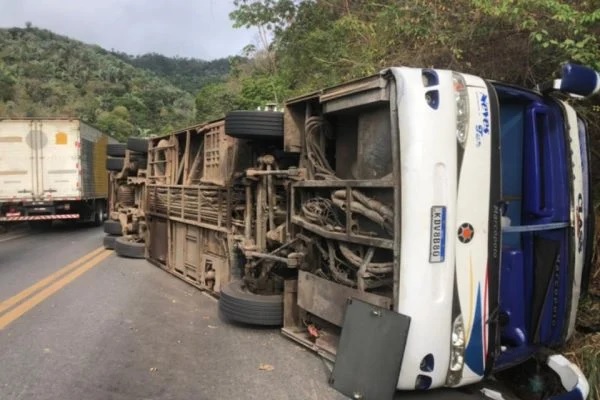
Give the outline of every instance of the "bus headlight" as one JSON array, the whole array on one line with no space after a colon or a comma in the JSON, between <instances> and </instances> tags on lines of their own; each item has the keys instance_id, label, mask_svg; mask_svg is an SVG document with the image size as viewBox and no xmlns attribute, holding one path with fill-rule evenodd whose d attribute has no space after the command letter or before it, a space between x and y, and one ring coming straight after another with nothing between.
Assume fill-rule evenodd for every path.
<instances>
[{"instance_id":1,"label":"bus headlight","mask_svg":"<svg viewBox=\"0 0 600 400\"><path fill-rule=\"evenodd\" d=\"M463 77L460 74L452 73L454 93L456 106L456 132L457 140L464 149L468 136L469 110L469 98L466 83Z\"/></svg>"},{"instance_id":2,"label":"bus headlight","mask_svg":"<svg viewBox=\"0 0 600 400\"><path fill-rule=\"evenodd\" d=\"M450 361L446 382L448 386L453 386L459 383L462 377L462 373L464 365L465 335L464 325L462 315L458 315L453 322L451 338Z\"/></svg>"}]
</instances>

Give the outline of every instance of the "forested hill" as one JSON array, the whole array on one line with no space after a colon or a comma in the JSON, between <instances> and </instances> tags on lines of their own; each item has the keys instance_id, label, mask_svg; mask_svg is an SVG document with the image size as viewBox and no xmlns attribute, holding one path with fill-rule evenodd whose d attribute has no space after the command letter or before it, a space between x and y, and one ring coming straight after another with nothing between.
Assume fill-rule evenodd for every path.
<instances>
[{"instance_id":1,"label":"forested hill","mask_svg":"<svg viewBox=\"0 0 600 400\"><path fill-rule=\"evenodd\" d=\"M90 45L44 30L30 27L22 29L18 28L0 29L0 117L72 116L79 117L120 138L131 135L141 135L156 134L189 124L195 120L194 93L183 89L177 82L186 80L185 73L197 74L199 69L178 67L160 71L147 65L146 61L160 58L156 55L142 57L118 56L97 46ZM207 70L211 75L207 80L218 80L220 71L215 65L222 66L222 61L206 64ZM193 84L200 88L203 82L196 76ZM174 66L189 63L176 60ZM169 76L169 71L177 71L176 77ZM162 61L168 64L169 60L165 57Z\"/></svg>"},{"instance_id":2,"label":"forested hill","mask_svg":"<svg viewBox=\"0 0 600 400\"><path fill-rule=\"evenodd\" d=\"M218 81L222 81L229 71L229 60L224 58L208 61L197 59L176 57L172 58L156 53L152 53L135 56L120 52L114 52L112 53L124 61L136 67L148 70L167 80L175 86L187 91L195 95L203 87L207 84Z\"/></svg>"}]
</instances>

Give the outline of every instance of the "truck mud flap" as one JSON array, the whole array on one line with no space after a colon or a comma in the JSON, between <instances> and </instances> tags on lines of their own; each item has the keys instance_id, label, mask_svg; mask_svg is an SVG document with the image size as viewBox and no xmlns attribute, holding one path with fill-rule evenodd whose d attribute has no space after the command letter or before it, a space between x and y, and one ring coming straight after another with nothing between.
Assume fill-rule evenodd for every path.
<instances>
[{"instance_id":1,"label":"truck mud flap","mask_svg":"<svg viewBox=\"0 0 600 400\"><path fill-rule=\"evenodd\" d=\"M359 399L393 399L397 384L407 339L410 322L410 317L352 298L348 303L335 363L330 379L330 384L337 390L350 398Z\"/></svg>"}]
</instances>

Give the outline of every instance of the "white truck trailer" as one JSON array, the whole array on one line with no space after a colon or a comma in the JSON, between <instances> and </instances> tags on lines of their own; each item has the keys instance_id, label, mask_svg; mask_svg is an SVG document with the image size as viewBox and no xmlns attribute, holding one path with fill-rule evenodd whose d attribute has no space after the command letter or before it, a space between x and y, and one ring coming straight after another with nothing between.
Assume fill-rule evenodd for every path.
<instances>
[{"instance_id":1,"label":"white truck trailer","mask_svg":"<svg viewBox=\"0 0 600 400\"><path fill-rule=\"evenodd\" d=\"M0 222L5 223L26 221L35 226L48 226L55 220L70 220L93 221L99 224L105 219L108 190L108 177L105 169L107 144L117 142L113 138L93 127L77 119L65 118L54 118L34 119L0 119Z\"/></svg>"}]
</instances>

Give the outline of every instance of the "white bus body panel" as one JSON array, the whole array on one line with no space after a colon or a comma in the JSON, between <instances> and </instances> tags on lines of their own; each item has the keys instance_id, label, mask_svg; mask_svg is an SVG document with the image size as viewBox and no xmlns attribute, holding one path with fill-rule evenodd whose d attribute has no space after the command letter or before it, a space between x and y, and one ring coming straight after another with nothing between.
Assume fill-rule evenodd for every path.
<instances>
[{"instance_id":1,"label":"white bus body panel","mask_svg":"<svg viewBox=\"0 0 600 400\"><path fill-rule=\"evenodd\" d=\"M436 70L439 80L437 85L425 87L422 83L422 69L392 68L397 84L402 193L401 252L397 312L410 316L411 322L397 388L403 390L414 390L417 376L425 373L420 369L421 361L429 354L434 355L435 369L424 374L432 378L431 387L445 386L450 359L454 283L456 278L459 303L465 326L465 337L470 359L465 351L465 363L461 385L482 379L487 349L485 319L487 315L487 263L491 149L490 137L476 136L476 130L483 121L482 95L489 109L486 85L482 79L472 76L464 76L468 86L470 105L470 117L467 139L459 172L456 127L456 102L451 71ZM434 237L434 213L443 209L443 257L432 253ZM458 241L458 231L462 223L470 223L474 228L475 234L468 244ZM432 90L438 90L439 102L437 109L425 103L426 93Z\"/></svg>"}]
</instances>

